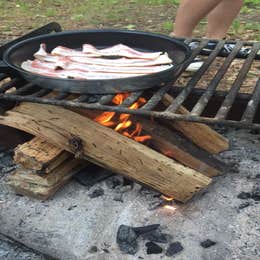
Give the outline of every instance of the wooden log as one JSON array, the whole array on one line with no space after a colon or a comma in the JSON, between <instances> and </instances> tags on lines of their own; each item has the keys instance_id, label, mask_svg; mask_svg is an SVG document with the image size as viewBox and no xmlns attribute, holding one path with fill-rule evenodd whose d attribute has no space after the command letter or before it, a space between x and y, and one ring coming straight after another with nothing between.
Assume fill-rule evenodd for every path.
<instances>
[{"instance_id":1,"label":"wooden log","mask_svg":"<svg viewBox=\"0 0 260 260\"><path fill-rule=\"evenodd\" d=\"M149 120L143 118L139 118L143 128L144 132L152 136L152 138L149 142L153 148L163 154L176 160L184 165L196 170L200 172L209 177L219 176L225 170L226 166L224 163L218 160L209 153L199 148L181 136L172 131L156 122L157 121L152 122ZM133 117L137 120L137 117Z\"/></svg>"},{"instance_id":2,"label":"wooden log","mask_svg":"<svg viewBox=\"0 0 260 260\"><path fill-rule=\"evenodd\" d=\"M211 153L216 154L226 150L229 148L229 144L228 140L205 124L199 123L181 121L175 120L177 121L167 121L167 125L169 125L175 129L179 131L194 143L198 146L207 151ZM167 107L173 102L174 98L168 94L165 94L161 102ZM177 110L177 113L182 114L189 114L189 111L182 106Z\"/></svg>"},{"instance_id":3,"label":"wooden log","mask_svg":"<svg viewBox=\"0 0 260 260\"><path fill-rule=\"evenodd\" d=\"M11 174L8 179L8 183L17 193L39 199L45 200L49 198L60 188L76 173L83 168L87 166L87 162L82 160L74 159L68 159L55 169L53 169L50 173L41 175L35 174L34 170L22 169L24 168L20 167Z\"/></svg>"},{"instance_id":4,"label":"wooden log","mask_svg":"<svg viewBox=\"0 0 260 260\"><path fill-rule=\"evenodd\" d=\"M184 165L196 170L205 175L209 177L217 176L222 174L222 172L228 167L224 163L218 160L208 152L201 149L181 136L177 134L175 128L174 130L170 130L165 126L161 124L155 120L152 121L140 116L131 115L129 119L134 123L140 123L142 126L142 132L146 135L152 136L152 139L147 142L151 144L152 148L161 153L176 160ZM78 109L73 111L92 119L100 115L100 111L86 110L80 110Z\"/></svg>"},{"instance_id":5,"label":"wooden log","mask_svg":"<svg viewBox=\"0 0 260 260\"><path fill-rule=\"evenodd\" d=\"M50 172L39 175L40 174L35 174L35 171L30 169L26 169L20 166L15 171L10 177L13 180L17 181L21 181L44 186L48 186L48 187L56 185L64 179L64 178L69 177L75 174L75 172L82 168L87 166L88 162L83 160L76 159L70 158L72 159L68 159L61 164Z\"/></svg>"},{"instance_id":6,"label":"wooden log","mask_svg":"<svg viewBox=\"0 0 260 260\"><path fill-rule=\"evenodd\" d=\"M117 133L115 131L100 125L85 117L76 113L63 108L46 105L23 103L11 111L7 112L5 116L0 116L0 124L7 125L21 129L38 136L45 138L61 148L79 155L90 161L149 186L157 190L166 195L171 196L177 200L184 202L191 198L194 193L207 186L211 181L211 179L196 171L186 167L147 147Z\"/></svg>"},{"instance_id":7,"label":"wooden log","mask_svg":"<svg viewBox=\"0 0 260 260\"><path fill-rule=\"evenodd\" d=\"M22 165L26 169L34 170L37 173L48 173L57 167L67 159L73 156L71 154L57 147L43 139L38 137L35 137L30 141L18 146L15 150L14 159L15 162Z\"/></svg>"}]
</instances>

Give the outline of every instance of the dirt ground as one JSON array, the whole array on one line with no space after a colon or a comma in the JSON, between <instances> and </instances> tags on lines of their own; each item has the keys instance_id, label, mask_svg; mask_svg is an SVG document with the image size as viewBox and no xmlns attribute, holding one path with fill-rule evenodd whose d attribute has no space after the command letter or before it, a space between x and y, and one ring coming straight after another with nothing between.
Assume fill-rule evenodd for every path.
<instances>
[{"instance_id":1,"label":"dirt ground","mask_svg":"<svg viewBox=\"0 0 260 260\"><path fill-rule=\"evenodd\" d=\"M0 16L1 20L0 29L0 37L5 38L9 38L16 37L26 32L52 21L59 22L64 29L108 28L121 28L132 29L156 32L167 34L172 31L172 22L175 16L179 1L173 0L133 0L129 1L121 0L111 0L103 1L99 0L91 1L81 1L77 0L71 1L66 0L64 1L35 0L31 1L6 1L0 0ZM228 33L228 37L233 39L254 40L259 40L260 20L260 5L258 0L246 0L239 15L232 25ZM202 37L204 33L207 22L203 20L195 31L195 36Z\"/></svg>"}]
</instances>

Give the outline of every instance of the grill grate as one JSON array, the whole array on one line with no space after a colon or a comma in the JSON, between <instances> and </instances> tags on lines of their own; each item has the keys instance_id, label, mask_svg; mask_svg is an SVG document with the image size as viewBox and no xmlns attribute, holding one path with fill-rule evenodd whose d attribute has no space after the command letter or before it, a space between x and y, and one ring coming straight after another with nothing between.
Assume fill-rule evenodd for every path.
<instances>
[{"instance_id":1,"label":"grill grate","mask_svg":"<svg viewBox=\"0 0 260 260\"><path fill-rule=\"evenodd\" d=\"M127 97L121 105L117 106L110 104L115 95L79 95L53 91L40 88L19 78L8 75L0 72L0 81L7 81L0 86L0 100L20 102L24 101L68 107L99 110L133 114L170 120L180 120L198 122L210 124L217 124L245 128L260 129L260 80L254 75L256 83L251 89L250 93L241 93L240 90L254 62L259 62L259 57L260 43L226 41L222 40L217 42L215 49L211 51L208 56L203 56L204 62L201 68L195 73L191 77L189 81L181 86L176 86L177 81L151 90L140 91L132 93ZM224 61L213 77L207 84L206 89L198 88L198 84L209 68L219 57L223 57L222 49L224 45L231 43L236 44L232 52L224 57ZM230 68L232 62L239 59L243 62L242 67L236 72L238 73L233 83L229 86L228 91L221 91L217 90L221 82ZM203 48L208 44L209 40L205 39L202 40L196 39L199 44L185 64L184 69L188 67L192 60L203 53ZM139 109L129 109L128 107L141 97L144 97L148 102ZM167 107L162 107L162 99L166 93L175 98ZM242 59L238 58L240 49L245 46L251 49L248 56ZM184 115L177 112L181 105L188 105L190 113ZM238 107L240 116L236 112L233 118L230 112L234 111L234 107ZM209 113L210 107L214 107L214 113ZM219 107L216 110L216 99L220 103ZM55 29L50 26L49 31L57 30L57 23ZM186 43L190 43L193 39L184 39ZM182 72L178 80L184 77L185 72ZM190 103L187 101L194 100ZM192 102L193 106L189 107ZM39 28L37 33L40 33Z\"/></svg>"}]
</instances>

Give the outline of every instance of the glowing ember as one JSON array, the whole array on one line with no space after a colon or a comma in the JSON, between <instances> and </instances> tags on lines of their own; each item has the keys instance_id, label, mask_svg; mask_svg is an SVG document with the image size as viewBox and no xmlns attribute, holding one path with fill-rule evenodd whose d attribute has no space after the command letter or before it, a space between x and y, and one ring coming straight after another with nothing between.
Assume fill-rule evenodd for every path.
<instances>
[{"instance_id":1,"label":"glowing ember","mask_svg":"<svg viewBox=\"0 0 260 260\"><path fill-rule=\"evenodd\" d=\"M120 114L119 116L114 112L105 112L95 118L94 120L99 123L105 126L109 127L114 128L114 130L129 138L133 139L138 142L144 142L152 138L148 135L141 135L142 127L140 123L135 123L135 124L130 120L131 116L130 114ZM123 94L118 94L113 98L112 103L116 105L119 105L123 103L123 101L129 96L128 92ZM131 109L136 109L145 104L146 100L145 99L141 97L133 104L128 108Z\"/></svg>"},{"instance_id":2,"label":"glowing ember","mask_svg":"<svg viewBox=\"0 0 260 260\"><path fill-rule=\"evenodd\" d=\"M160 197L166 201L173 201L173 198L172 197L168 197L164 195L160 195L162 196Z\"/></svg>"},{"instance_id":3,"label":"glowing ember","mask_svg":"<svg viewBox=\"0 0 260 260\"><path fill-rule=\"evenodd\" d=\"M164 205L163 208L168 210L175 211L176 209L174 206L170 205Z\"/></svg>"}]
</instances>

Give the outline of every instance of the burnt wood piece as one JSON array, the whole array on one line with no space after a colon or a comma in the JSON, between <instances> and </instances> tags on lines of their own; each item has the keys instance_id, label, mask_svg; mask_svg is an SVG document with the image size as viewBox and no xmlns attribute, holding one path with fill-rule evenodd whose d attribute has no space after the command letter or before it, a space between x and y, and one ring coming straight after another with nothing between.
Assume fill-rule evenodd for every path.
<instances>
[{"instance_id":1,"label":"burnt wood piece","mask_svg":"<svg viewBox=\"0 0 260 260\"><path fill-rule=\"evenodd\" d=\"M57 167L66 160L72 157L72 154L63 150L44 140L43 138L35 137L30 141L18 146L15 150L14 161L18 164L22 165L25 169L29 169L37 173L48 173Z\"/></svg>"},{"instance_id":2,"label":"burnt wood piece","mask_svg":"<svg viewBox=\"0 0 260 260\"><path fill-rule=\"evenodd\" d=\"M226 150L229 148L229 141L221 135L212 129L208 126L204 124L194 122L176 121L167 121L163 121L169 125L179 131L190 140L199 147L209 152L209 153L216 154ZM161 102L166 106L168 106L174 102L174 98L168 94L165 94ZM184 106L180 106L176 112L184 115L190 112L183 107Z\"/></svg>"},{"instance_id":3,"label":"burnt wood piece","mask_svg":"<svg viewBox=\"0 0 260 260\"><path fill-rule=\"evenodd\" d=\"M148 141L152 148L161 153L167 156L176 160L184 165L196 170L200 172L209 177L213 177L221 174L224 170L224 164L215 158L207 152L200 149L186 139L177 134L166 127L156 122L153 122L147 119L134 117L134 119L142 124L142 128L145 134L148 134L152 136L152 139Z\"/></svg>"},{"instance_id":4,"label":"burnt wood piece","mask_svg":"<svg viewBox=\"0 0 260 260\"><path fill-rule=\"evenodd\" d=\"M0 116L0 123L21 129L42 137L63 149L71 152L77 154L83 158L132 179L147 185L157 190L166 195L173 197L177 200L185 202L189 199L198 191L210 184L211 179L196 171L184 166L161 154L147 147L119 134L113 130L100 125L85 117L76 113L60 107L45 105L27 103L23 103L7 113L6 116ZM78 146L70 146L72 139Z\"/></svg>"}]
</instances>

